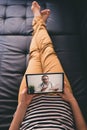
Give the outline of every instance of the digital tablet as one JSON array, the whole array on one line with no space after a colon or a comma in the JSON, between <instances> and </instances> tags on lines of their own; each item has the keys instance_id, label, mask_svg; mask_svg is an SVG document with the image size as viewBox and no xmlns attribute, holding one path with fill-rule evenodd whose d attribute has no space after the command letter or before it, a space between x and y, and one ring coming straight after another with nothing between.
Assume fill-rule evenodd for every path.
<instances>
[{"instance_id":1,"label":"digital tablet","mask_svg":"<svg viewBox=\"0 0 87 130\"><path fill-rule=\"evenodd\" d=\"M48 93L54 93L63 92L64 86L64 73L42 73L40 74L26 74L26 81L28 89L28 94L32 94L37 93L37 94Z\"/></svg>"}]
</instances>

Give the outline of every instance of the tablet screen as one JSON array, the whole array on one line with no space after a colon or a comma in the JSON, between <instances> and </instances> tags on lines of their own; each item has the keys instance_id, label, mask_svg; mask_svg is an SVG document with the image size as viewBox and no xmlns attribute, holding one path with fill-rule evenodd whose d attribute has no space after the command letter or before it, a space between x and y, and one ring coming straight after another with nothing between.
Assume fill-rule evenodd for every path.
<instances>
[{"instance_id":1,"label":"tablet screen","mask_svg":"<svg viewBox=\"0 0 87 130\"><path fill-rule=\"evenodd\" d=\"M64 73L44 73L40 74L26 74L26 79L28 90L28 94L41 93L39 94L44 93L52 93L63 92L64 84Z\"/></svg>"}]
</instances>

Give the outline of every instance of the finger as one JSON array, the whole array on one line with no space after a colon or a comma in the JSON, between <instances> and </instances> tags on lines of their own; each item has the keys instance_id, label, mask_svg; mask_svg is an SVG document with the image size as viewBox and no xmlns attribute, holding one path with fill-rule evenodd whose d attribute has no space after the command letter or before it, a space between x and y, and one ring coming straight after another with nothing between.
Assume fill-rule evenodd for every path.
<instances>
[{"instance_id":1,"label":"finger","mask_svg":"<svg viewBox=\"0 0 87 130\"><path fill-rule=\"evenodd\" d=\"M66 81L64 81L64 85L66 85Z\"/></svg>"},{"instance_id":2,"label":"finger","mask_svg":"<svg viewBox=\"0 0 87 130\"><path fill-rule=\"evenodd\" d=\"M35 97L37 95L35 94L28 94L30 98L31 97Z\"/></svg>"},{"instance_id":3,"label":"finger","mask_svg":"<svg viewBox=\"0 0 87 130\"><path fill-rule=\"evenodd\" d=\"M22 92L23 94L26 93L27 93L27 87L25 87Z\"/></svg>"},{"instance_id":4,"label":"finger","mask_svg":"<svg viewBox=\"0 0 87 130\"><path fill-rule=\"evenodd\" d=\"M63 97L63 93L58 93L57 95L61 96L62 97Z\"/></svg>"}]
</instances>

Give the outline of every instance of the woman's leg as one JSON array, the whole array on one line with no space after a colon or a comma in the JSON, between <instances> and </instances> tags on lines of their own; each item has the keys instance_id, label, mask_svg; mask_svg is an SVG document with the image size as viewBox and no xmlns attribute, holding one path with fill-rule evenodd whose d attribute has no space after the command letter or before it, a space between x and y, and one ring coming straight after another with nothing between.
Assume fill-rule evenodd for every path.
<instances>
[{"instance_id":1,"label":"woman's leg","mask_svg":"<svg viewBox=\"0 0 87 130\"><path fill-rule=\"evenodd\" d=\"M37 2L33 2L32 6L33 6L32 10L34 14L33 25L32 23L34 31L33 36L30 47L30 57L28 66L25 74L27 73L48 73L52 72L50 73L59 72L64 72L64 71L58 58L54 50L51 39L49 36L48 31L47 33L45 22L48 17L49 14L49 11L46 12L46 9L43 13L42 11L42 15L41 17L40 10L39 6ZM20 98L20 93L26 85L25 75L24 76L20 87L19 96ZM71 88L68 80L65 74L65 78L64 76L66 82L70 88ZM47 12L48 14L46 14Z\"/></svg>"},{"instance_id":2,"label":"woman's leg","mask_svg":"<svg viewBox=\"0 0 87 130\"><path fill-rule=\"evenodd\" d=\"M20 100L20 95L22 91L26 86L26 80L25 75L27 74L42 73L43 71L42 72L42 67L40 55L39 49L38 49L36 41L36 35L34 32L33 35L31 42L30 48L29 52L30 51L29 57L29 61L28 66L24 75L20 86L18 98L18 103ZM39 15L40 16L41 14L45 22L46 20L44 19L47 19L48 15L45 17L45 15L47 11L48 10L45 10L40 13L40 7L41 6L37 5L37 2L36 5L33 5L37 7L34 7L35 11L35 16L33 17L37 17ZM38 24L35 24L34 27L35 28L34 31L38 29L37 28ZM34 20L33 21L34 23Z\"/></svg>"},{"instance_id":3,"label":"woman's leg","mask_svg":"<svg viewBox=\"0 0 87 130\"><path fill-rule=\"evenodd\" d=\"M43 20L43 17L39 16L40 17L35 17L33 21L33 26L35 35L34 36L33 41L32 39L33 43L36 41L36 45L37 47L39 51L40 55L40 58L42 66L42 71L43 73L56 72L64 72L64 71L60 62L54 50L51 38L50 38L46 28L45 22L43 21L46 21L46 16L48 15L43 15L45 16L45 20ZM71 89L70 84L67 78L66 74L65 73L65 77L64 77L66 82ZM34 45L35 47L35 44L31 44L30 51L33 51L34 46L33 48Z\"/></svg>"}]
</instances>

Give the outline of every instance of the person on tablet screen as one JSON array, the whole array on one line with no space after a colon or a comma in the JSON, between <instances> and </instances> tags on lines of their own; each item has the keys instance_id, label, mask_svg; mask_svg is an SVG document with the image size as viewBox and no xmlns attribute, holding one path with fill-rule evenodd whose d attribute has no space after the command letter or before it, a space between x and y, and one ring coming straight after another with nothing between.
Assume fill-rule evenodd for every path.
<instances>
[{"instance_id":1,"label":"person on tablet screen","mask_svg":"<svg viewBox=\"0 0 87 130\"><path fill-rule=\"evenodd\" d=\"M49 76L45 74L41 77L42 82L39 86L40 91L43 92L54 92L58 90L58 87L55 87L53 83L49 80Z\"/></svg>"}]
</instances>

